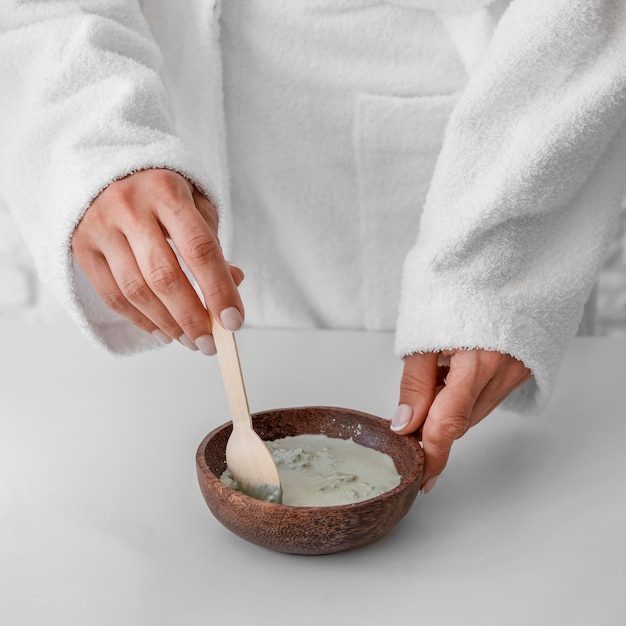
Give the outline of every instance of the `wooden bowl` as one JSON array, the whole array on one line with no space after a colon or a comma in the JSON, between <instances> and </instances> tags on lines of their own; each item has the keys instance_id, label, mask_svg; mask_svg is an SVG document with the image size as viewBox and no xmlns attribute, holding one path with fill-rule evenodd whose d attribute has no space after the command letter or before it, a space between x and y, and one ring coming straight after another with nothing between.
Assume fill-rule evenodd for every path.
<instances>
[{"instance_id":1,"label":"wooden bowl","mask_svg":"<svg viewBox=\"0 0 626 626\"><path fill-rule=\"evenodd\" d=\"M397 435L391 431L387 420L349 409L330 407L296 407L265 411L253 415L254 428L263 440L270 440L302 434L323 434L334 438L351 439L360 444L391 455L402 482L395 488L368 500L350 504L335 506L301 507L270 503L254 499L223 484L219 478L226 468L225 447L233 426L231 421L219 427L205 437L198 449L196 458L199 483L204 498L214 516L227 528L242 538L263 547L290 554L317 555L339 552L368 544L387 534L409 510L415 499L421 483L424 458L422 449L416 437Z\"/></svg>"}]
</instances>

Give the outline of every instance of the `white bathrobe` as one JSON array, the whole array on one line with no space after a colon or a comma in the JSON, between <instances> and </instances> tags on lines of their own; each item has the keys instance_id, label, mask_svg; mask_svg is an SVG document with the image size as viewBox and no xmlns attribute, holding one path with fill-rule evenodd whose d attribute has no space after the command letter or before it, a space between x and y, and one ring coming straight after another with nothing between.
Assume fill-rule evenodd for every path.
<instances>
[{"instance_id":1,"label":"white bathrobe","mask_svg":"<svg viewBox=\"0 0 626 626\"><path fill-rule=\"evenodd\" d=\"M250 325L396 329L397 355L459 347L500 350L521 359L533 372L533 379L511 397L508 405L524 409L542 405L552 389L559 362L578 325L618 214L625 166L626 68L626 9L620 0L516 0L491 3L487 0L328 0L244 2L229 4L206 0L176 3L165 0L82 0L35 3L12 0L0 13L0 199L13 212L42 276L86 332L114 352L127 353L154 346L154 339L105 309L71 258L71 233L95 196L112 181L142 168L165 167L183 173L214 201L221 213L221 240L228 256L247 270L242 292ZM319 126L307 120L307 100L299 99L286 119L270 115L274 105L289 103L294 88L315 92L309 77L324 78L324 55L305 56L303 45L322 52L325 32L346 63L369 36L373 61L392 59L393 25L404 25L398 35L399 65L379 63L348 85L338 80L340 110L320 100ZM281 19L297 21L302 17L320 20L311 37L290 37ZM415 78L407 61L408 23L415 27ZM242 70L271 80L255 88L237 80ZM295 115L310 124L289 132ZM250 117L260 111L261 96L269 118ZM317 168L303 176L315 155ZM433 55L426 64L419 51ZM355 39L354 20L362 25ZM327 55L327 68L337 70Z\"/></svg>"}]
</instances>

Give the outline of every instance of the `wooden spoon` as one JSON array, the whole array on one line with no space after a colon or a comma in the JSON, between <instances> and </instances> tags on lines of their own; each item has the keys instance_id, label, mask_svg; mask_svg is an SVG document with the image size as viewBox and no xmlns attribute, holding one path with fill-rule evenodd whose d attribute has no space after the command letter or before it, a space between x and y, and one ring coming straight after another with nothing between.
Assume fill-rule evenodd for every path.
<instances>
[{"instance_id":1,"label":"wooden spoon","mask_svg":"<svg viewBox=\"0 0 626 626\"><path fill-rule=\"evenodd\" d=\"M226 446L226 459L229 471L242 492L257 499L278 503L282 502L282 490L277 467L269 449L254 430L250 413L234 334L225 328L211 315L212 331L216 347L221 371L233 422L233 429Z\"/></svg>"}]
</instances>

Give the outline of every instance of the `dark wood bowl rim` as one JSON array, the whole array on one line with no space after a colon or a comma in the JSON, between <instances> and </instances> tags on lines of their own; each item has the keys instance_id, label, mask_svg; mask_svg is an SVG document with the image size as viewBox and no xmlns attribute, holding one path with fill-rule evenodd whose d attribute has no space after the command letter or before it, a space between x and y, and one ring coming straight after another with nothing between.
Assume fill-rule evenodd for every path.
<instances>
[{"instance_id":1,"label":"dark wood bowl rim","mask_svg":"<svg viewBox=\"0 0 626 626\"><path fill-rule=\"evenodd\" d=\"M207 434L198 447L196 458L197 465L210 487L222 497L247 506L270 507L279 513L281 510L324 511L365 508L371 505L372 501L384 502L402 492L417 480L422 473L424 462L424 454L420 443L417 437L412 435L403 436L399 435L416 452L416 463L414 469L406 475L402 475L400 484L394 488L371 498L357 502L330 506L299 506L271 503L253 498L226 485L220 479L207 465L205 453L208 443L223 430L232 428L232 420L217 427ZM360 411L340 407L319 406L285 407L257 412L252 414L253 420L274 413L307 410L321 410L346 412L356 417L364 420L377 422L388 426L388 420Z\"/></svg>"}]
</instances>

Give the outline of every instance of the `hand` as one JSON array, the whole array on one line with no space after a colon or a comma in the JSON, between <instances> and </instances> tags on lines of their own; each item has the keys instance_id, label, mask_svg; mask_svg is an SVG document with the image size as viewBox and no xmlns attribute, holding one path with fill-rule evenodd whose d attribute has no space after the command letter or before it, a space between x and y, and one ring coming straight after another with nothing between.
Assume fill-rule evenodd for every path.
<instances>
[{"instance_id":1,"label":"hand","mask_svg":"<svg viewBox=\"0 0 626 626\"><path fill-rule=\"evenodd\" d=\"M208 308L230 330L236 330L243 324L243 307L237 288L243 277L241 270L225 262L217 236L218 216L215 207L183 177L169 170L152 169L137 172L110 184L93 202L74 232L72 240L72 250L76 260L106 305L143 330L168 343L174 338L193 350L199 349L206 354L215 354L215 345L212 338L210 320L204 305L183 271L167 239L171 240L198 283Z\"/></svg>"},{"instance_id":2,"label":"hand","mask_svg":"<svg viewBox=\"0 0 626 626\"><path fill-rule=\"evenodd\" d=\"M391 429L403 435L421 430L421 438L425 455L425 464L422 485L424 493L430 491L447 463L452 444L486 416L514 390L530 378L531 374L522 362L509 355L498 352L478 349L474 350L455 350L436 353L413 354L405 357L403 373L400 389L400 402L391 423Z\"/></svg>"}]
</instances>

